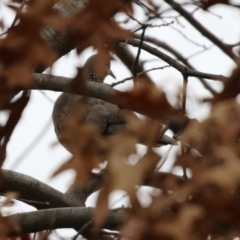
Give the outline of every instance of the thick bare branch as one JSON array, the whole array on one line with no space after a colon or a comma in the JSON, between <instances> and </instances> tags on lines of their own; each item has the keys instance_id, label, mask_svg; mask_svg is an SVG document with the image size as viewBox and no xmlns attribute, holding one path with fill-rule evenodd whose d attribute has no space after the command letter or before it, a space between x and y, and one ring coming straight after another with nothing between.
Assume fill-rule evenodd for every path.
<instances>
[{"instance_id":1,"label":"thick bare branch","mask_svg":"<svg viewBox=\"0 0 240 240\"><path fill-rule=\"evenodd\" d=\"M131 101L124 98L119 98L122 92L112 88L108 85L96 82L91 82L89 81L84 84L84 86L74 90L74 93L77 94L89 96L100 99L112 103L116 105L121 109L128 109L150 117L157 120L168 121L176 121L172 118L176 116L177 112L172 108L172 113L167 114L164 112L152 112L146 111L149 109L143 109L142 106L137 105L133 106L131 105ZM71 88L71 83L72 79L69 78L53 76L48 74L34 74L35 78L33 80L33 86L28 89L36 89L57 91L64 92L72 93ZM179 116L179 121L186 123L187 119L185 117Z\"/></svg>"},{"instance_id":2,"label":"thick bare branch","mask_svg":"<svg viewBox=\"0 0 240 240\"><path fill-rule=\"evenodd\" d=\"M74 207L72 208L63 208L53 209L34 211L35 212L20 213L5 217L6 220L10 219L15 220L18 224L21 230L20 231L15 229L9 230L8 236L14 236L18 235L22 233L32 233L47 230L66 228L83 229L86 225L88 226L82 234L88 233L92 226L91 222L93 221L93 208ZM102 228L112 230L118 230L126 220L123 219L123 214L129 209L116 209L110 211L104 223ZM239 230L238 224L233 226L226 222L217 221L211 226L209 226L209 234L213 234L222 235L227 233L232 230Z\"/></svg>"},{"instance_id":3,"label":"thick bare branch","mask_svg":"<svg viewBox=\"0 0 240 240\"><path fill-rule=\"evenodd\" d=\"M72 208L63 208L43 210L36 211L32 212L21 213L15 214L5 218L9 218L15 220L19 225L21 229L21 232L12 231L8 233L9 236L13 236L22 233L31 233L46 230L58 229L63 228L70 228L79 229L89 222L93 219L93 208L75 207ZM122 223L121 216L123 211L121 208L116 210L112 210L109 214L104 224L104 228L112 230L116 230Z\"/></svg>"},{"instance_id":4,"label":"thick bare branch","mask_svg":"<svg viewBox=\"0 0 240 240\"><path fill-rule=\"evenodd\" d=\"M0 188L0 192L3 194L9 191L13 191L18 193L19 200L39 209L55 208L60 207L71 207L82 206L81 202L80 202L75 199L65 195L57 190L51 187L44 183L24 174L23 174L8 170L1 170L3 179L2 178L3 183Z\"/></svg>"},{"instance_id":5,"label":"thick bare branch","mask_svg":"<svg viewBox=\"0 0 240 240\"><path fill-rule=\"evenodd\" d=\"M70 190L65 194L64 194L49 186L27 175L8 170L2 170L2 175L4 184L0 188L1 194L11 191L17 192L19 194L17 199L21 201L38 209L45 209L63 207L68 207L83 206L87 198L94 192L98 190L104 178L105 174L98 174L92 173L89 178L89 182L81 189L74 189L75 193ZM155 172L151 178L152 179L145 179L143 185L148 186L152 186L158 188L165 189L165 181L168 181L168 179L172 179L177 185L181 186L184 182L182 177L170 173L160 172ZM75 196L79 193L78 197Z\"/></svg>"},{"instance_id":6,"label":"thick bare branch","mask_svg":"<svg viewBox=\"0 0 240 240\"><path fill-rule=\"evenodd\" d=\"M71 85L72 79L70 78L55 76L47 74L34 74L33 83L33 87L30 87L29 90L31 89L40 90L47 90L72 93L71 92ZM105 101L114 103L115 104L119 105L121 104L113 100L113 95L120 91L118 91L112 88L108 85L95 82L91 82L89 81L81 88L77 89L75 93L78 94L89 96L101 99Z\"/></svg>"},{"instance_id":7,"label":"thick bare branch","mask_svg":"<svg viewBox=\"0 0 240 240\"><path fill-rule=\"evenodd\" d=\"M65 194L66 195L76 199L76 200L82 202L80 203L85 203L85 202L90 195L96 191L100 189L99 188L102 182L103 182L104 176L103 174L93 173L91 173L88 181L83 187L79 188L73 184L68 190Z\"/></svg>"}]
</instances>

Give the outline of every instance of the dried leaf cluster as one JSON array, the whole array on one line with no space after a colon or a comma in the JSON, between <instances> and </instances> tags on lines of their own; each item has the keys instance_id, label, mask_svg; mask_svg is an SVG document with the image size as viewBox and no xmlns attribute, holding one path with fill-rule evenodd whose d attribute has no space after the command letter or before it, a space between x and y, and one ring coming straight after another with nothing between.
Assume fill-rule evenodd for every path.
<instances>
[{"instance_id":1,"label":"dried leaf cluster","mask_svg":"<svg viewBox=\"0 0 240 240\"><path fill-rule=\"evenodd\" d=\"M77 172L75 182L68 192L64 194L40 182L13 172L2 170L0 192L9 194L6 203L11 202L10 198L16 198L38 209L34 214L24 213L0 218L0 239L31 239L30 233L39 233L39 239L48 239L49 233L40 231L61 228L73 228L86 239L98 239L233 239L240 236L240 210L239 206L240 192L240 150L239 146L240 130L240 106L236 99L240 91L239 86L240 76L239 55L232 50L233 46L228 45L215 38L212 33L196 24L196 20L176 1L165 0L171 7L185 18L237 64L230 78L224 78L220 75L206 74L193 70L188 62L166 44L161 46L181 60L184 65L149 45L143 43L146 27L154 27L151 20L161 17L159 5L150 0L140 1L115 0L89 1L63 0L59 2L43 0L30 0L21 7L14 1L7 6L15 10L17 22L11 26L0 40L0 106L2 111L7 111L9 115L6 123L0 126L0 160L1 166L6 158L7 145L30 98L30 89L44 89L70 92L75 94L98 95L98 84L89 87L87 83L80 82L82 71L70 82L66 79L55 79L54 76L41 74L46 68L50 67L57 59L71 50L76 49L79 54L87 47L92 46L98 51L98 73L110 60L113 53L133 72L134 88L127 92L121 92L106 86L102 87L105 92L100 97L121 107L128 124L126 128L115 135L105 138L98 135L96 127L73 117L63 123L71 126L71 132L60 137L60 142L73 153L72 158L54 172L54 176L68 169L73 169ZM169 103L166 93L155 85L142 69L142 62L138 59L142 49L160 58L182 73L184 85L176 108ZM212 100L207 100L211 105L211 112L208 118L201 122L188 118L186 110L188 76L197 76L203 84L213 95ZM178 142L178 151L171 171L167 173L158 170L159 163L164 161L164 157L156 153L154 149L157 145L159 137L168 129L172 130ZM129 197L130 207L112 210L109 207L109 197L113 190L123 189ZM127 21L135 20L143 32L138 41L133 39L134 35L130 30L126 30L113 16L120 12L126 15ZM148 186L159 190L159 194L152 196L152 200L148 207L143 207L137 194L140 186ZM216 4L221 3L236 7L228 1L200 0L193 3L205 10ZM139 6L147 13L150 23L142 24L136 19L134 9L135 5ZM202 77L223 81L224 89L220 94L212 89ZM85 207L85 202L89 195L101 189L96 206L93 210ZM138 47L138 55L133 57L131 53L122 49L122 42ZM146 153L142 156L137 155L136 146L139 143L146 145ZM145 119L136 118L132 111L145 115ZM173 174L176 167L182 169L182 176ZM103 170L99 167L102 162L108 162ZM131 156L135 156L137 162L131 163ZM103 229L115 230L116 232L107 232ZM8 193L15 191L18 195ZM85 138L79 139L79 134ZM98 173L91 172L98 169Z\"/></svg>"}]
</instances>

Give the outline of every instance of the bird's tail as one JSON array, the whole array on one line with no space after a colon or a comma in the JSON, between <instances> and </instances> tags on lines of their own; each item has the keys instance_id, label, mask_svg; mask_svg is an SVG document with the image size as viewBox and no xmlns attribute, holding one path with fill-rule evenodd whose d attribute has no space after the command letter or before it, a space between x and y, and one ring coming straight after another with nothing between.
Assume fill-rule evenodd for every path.
<instances>
[{"instance_id":1,"label":"bird's tail","mask_svg":"<svg viewBox=\"0 0 240 240\"><path fill-rule=\"evenodd\" d=\"M164 145L169 145L167 144L173 145L177 145L177 141L174 139L165 134L164 134L158 139L157 143L161 146Z\"/></svg>"}]
</instances>

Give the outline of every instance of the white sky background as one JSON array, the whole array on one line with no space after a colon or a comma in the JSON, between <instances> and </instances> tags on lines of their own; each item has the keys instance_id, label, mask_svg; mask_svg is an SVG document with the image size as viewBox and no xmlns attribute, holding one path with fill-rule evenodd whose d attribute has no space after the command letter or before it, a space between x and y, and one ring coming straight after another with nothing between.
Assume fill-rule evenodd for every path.
<instances>
[{"instance_id":1,"label":"white sky background","mask_svg":"<svg viewBox=\"0 0 240 240\"><path fill-rule=\"evenodd\" d=\"M51 179L52 172L69 158L70 154L59 144L52 147L53 144L57 142L52 123L48 123L49 127L45 135L34 148L29 149L28 154L16 165L16 160L26 149L43 129L50 120L53 106L53 103L39 91L32 91L30 102L24 112L22 117L13 134L7 149L7 158L4 164L3 168L12 170L26 174L44 182L61 191L66 191L74 177L74 171L67 171ZM199 21L223 41L226 43L234 44L240 40L240 10L219 4L209 9L216 15L198 10L194 15ZM213 47L191 58L190 62L197 70L214 74L230 75L234 65L233 61L229 58L216 47ZM189 78L187 104L186 106L189 117L201 120L205 118L209 112L209 108L208 104L201 104L201 99L207 97L211 96L208 91L203 88L201 83L195 78ZM146 34L167 42L187 57L203 49L188 41L180 34L169 26L158 28L148 28ZM176 103L176 95L182 85L182 76L179 72L172 68L167 68L163 70L158 70L148 73L154 80L158 87L163 89L168 95L170 103ZM86 59L93 54L93 49L88 49L78 56L73 51L66 56L58 60L53 66L52 73L59 76L74 77L76 73L76 67L82 66ZM179 29L191 39L199 44L207 47L212 46L212 43L202 36L181 17L179 19L181 26L174 19L166 18L165 21L170 22L174 20L173 26ZM167 65L166 63L149 54L142 50L140 58L146 60L145 69ZM111 69L119 80L130 76L130 72L117 60L113 60ZM8 12L1 2L0 14L5 21L6 25L10 26L14 16L13 12L9 11ZM15 208L7 208L12 212L20 212L34 209L23 204L16 204ZM223 87L219 82L207 80L215 89L220 91ZM45 91L45 94L54 102L59 93ZM172 161L168 160L165 164L162 169L166 171L170 169ZM118 85L117 88L124 91L129 87L129 83ZM146 193L140 196L145 202L149 202L149 197ZM138 11L137 19L140 21L145 17ZM176 16L176 13L171 11L165 14L169 16ZM4 121L4 113L0 113L0 122ZM164 147L158 151L166 152L169 147ZM119 201L114 207L121 206L123 202ZM160 1L155 1L160 3L163 7L169 7ZM109 76L106 81L108 83L113 80ZM132 48L133 52L137 53L137 48ZM160 24L163 23L159 21L154 24ZM135 22L130 26L137 26ZM93 205L93 200L88 202ZM187 7L189 11L194 9Z\"/></svg>"}]
</instances>

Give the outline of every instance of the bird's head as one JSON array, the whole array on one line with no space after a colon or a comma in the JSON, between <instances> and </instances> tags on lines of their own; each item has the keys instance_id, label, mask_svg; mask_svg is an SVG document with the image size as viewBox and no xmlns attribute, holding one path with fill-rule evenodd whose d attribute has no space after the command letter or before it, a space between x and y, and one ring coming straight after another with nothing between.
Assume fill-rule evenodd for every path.
<instances>
[{"instance_id":1,"label":"bird's head","mask_svg":"<svg viewBox=\"0 0 240 240\"><path fill-rule=\"evenodd\" d=\"M99 60L97 54L95 54L88 58L83 67L83 73L86 80L96 82L103 82L105 78L107 75L111 75L114 79L115 77L110 68L110 62L106 63L106 64L104 63L102 64L103 68L101 71L97 71L98 67L100 67L101 69L101 63L99 63L99 66L97 66Z\"/></svg>"}]
</instances>

